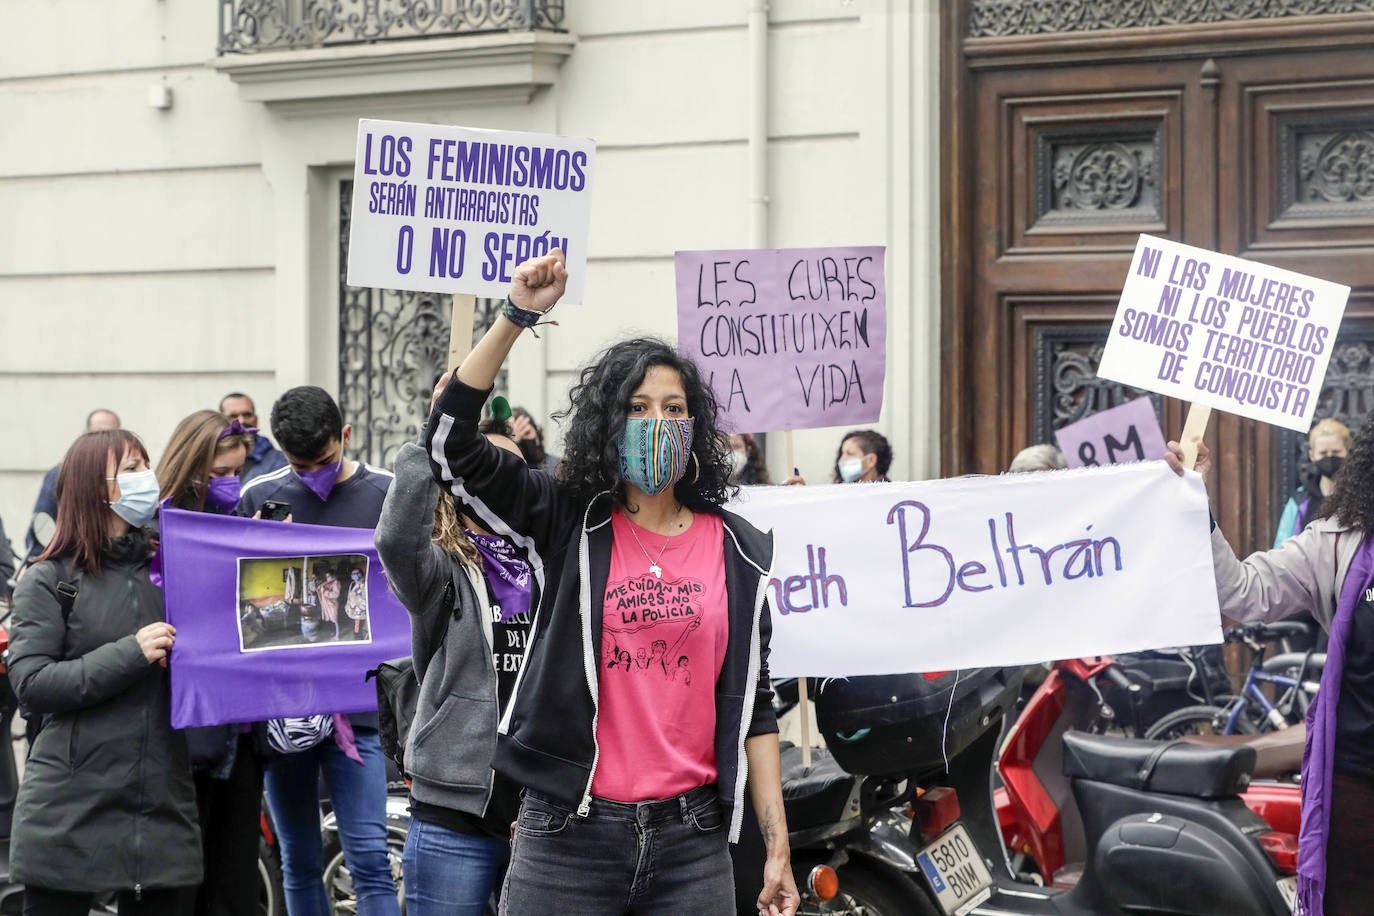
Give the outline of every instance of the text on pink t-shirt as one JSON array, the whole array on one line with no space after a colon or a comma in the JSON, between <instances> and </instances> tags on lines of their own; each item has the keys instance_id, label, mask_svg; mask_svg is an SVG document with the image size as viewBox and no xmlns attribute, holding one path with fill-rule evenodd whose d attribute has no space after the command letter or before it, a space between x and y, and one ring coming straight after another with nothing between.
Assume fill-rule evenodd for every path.
<instances>
[{"instance_id":1,"label":"text on pink t-shirt","mask_svg":"<svg viewBox=\"0 0 1374 916\"><path fill-rule=\"evenodd\" d=\"M618 507L612 514L613 543L603 609L603 628L599 672L599 707L596 734L599 756L591 794L624 803L667 798L715 781L715 687L728 643L728 614L724 575L723 523L719 516L698 513L686 532L666 538L635 525ZM652 564L661 568L661 577L650 570Z\"/></svg>"}]
</instances>

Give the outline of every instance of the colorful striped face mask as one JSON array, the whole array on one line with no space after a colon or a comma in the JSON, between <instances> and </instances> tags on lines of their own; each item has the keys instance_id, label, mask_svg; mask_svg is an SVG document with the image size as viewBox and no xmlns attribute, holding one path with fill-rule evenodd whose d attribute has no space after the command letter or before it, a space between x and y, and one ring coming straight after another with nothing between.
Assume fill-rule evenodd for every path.
<instances>
[{"instance_id":1,"label":"colorful striped face mask","mask_svg":"<svg viewBox=\"0 0 1374 916\"><path fill-rule=\"evenodd\" d=\"M693 441L693 419L660 419L629 417L618 444L620 473L625 480L650 495L655 495L672 486L684 476Z\"/></svg>"}]
</instances>

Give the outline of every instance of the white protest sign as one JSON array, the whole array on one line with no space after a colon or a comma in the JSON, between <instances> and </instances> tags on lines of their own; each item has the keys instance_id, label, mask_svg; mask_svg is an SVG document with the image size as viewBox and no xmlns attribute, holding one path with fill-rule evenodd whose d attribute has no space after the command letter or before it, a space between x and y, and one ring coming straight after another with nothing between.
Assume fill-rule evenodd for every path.
<instances>
[{"instance_id":1,"label":"white protest sign","mask_svg":"<svg viewBox=\"0 0 1374 916\"><path fill-rule=\"evenodd\" d=\"M359 121L346 282L351 285L503 298L507 294L513 269L523 260L562 248L570 276L564 302L581 303L584 289L595 144L591 139L365 119Z\"/></svg>"},{"instance_id":2,"label":"white protest sign","mask_svg":"<svg viewBox=\"0 0 1374 916\"><path fill-rule=\"evenodd\" d=\"M1097 374L1103 378L1306 433L1309 429L1350 287L1274 267L1141 234Z\"/></svg>"},{"instance_id":3,"label":"white protest sign","mask_svg":"<svg viewBox=\"0 0 1374 916\"><path fill-rule=\"evenodd\" d=\"M857 676L1027 664L1046 660L1220 642L1221 632L1210 547L1208 506L1201 478L1191 473L1181 480L1160 461L1065 471L905 483L746 488L732 508L774 536L775 556L767 593L772 610L771 672L775 676Z\"/></svg>"}]
</instances>

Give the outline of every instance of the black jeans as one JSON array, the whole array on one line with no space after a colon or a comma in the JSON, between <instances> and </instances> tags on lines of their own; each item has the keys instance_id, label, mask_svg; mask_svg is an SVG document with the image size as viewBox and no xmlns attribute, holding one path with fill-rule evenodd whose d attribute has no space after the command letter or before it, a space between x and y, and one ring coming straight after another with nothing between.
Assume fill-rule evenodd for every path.
<instances>
[{"instance_id":1,"label":"black jeans","mask_svg":"<svg viewBox=\"0 0 1374 916\"><path fill-rule=\"evenodd\" d=\"M121 892L118 897L118 913L122 916L183 916L190 913L194 895L194 888L175 888L171 889L144 889L139 896L131 890ZM87 893L74 893L29 886L24 891L23 916L89 916L95 895Z\"/></svg>"},{"instance_id":2,"label":"black jeans","mask_svg":"<svg viewBox=\"0 0 1374 916\"><path fill-rule=\"evenodd\" d=\"M226 780L213 779L207 772L195 772L194 777L203 848L204 878L195 902L195 916L232 916L255 913L261 885L257 865L263 785L263 769L254 749L252 735L245 734L239 737L234 764Z\"/></svg>"},{"instance_id":3,"label":"black jeans","mask_svg":"<svg viewBox=\"0 0 1374 916\"><path fill-rule=\"evenodd\" d=\"M735 911L734 886L727 841L728 829L714 784L669 799L629 804L594 798L588 817L578 817L565 806L531 791L525 794L512 842L511 859L501 896L502 916L541 916L555 910L563 916L623 916L627 914L672 913L676 916L728 916Z\"/></svg>"}]
</instances>

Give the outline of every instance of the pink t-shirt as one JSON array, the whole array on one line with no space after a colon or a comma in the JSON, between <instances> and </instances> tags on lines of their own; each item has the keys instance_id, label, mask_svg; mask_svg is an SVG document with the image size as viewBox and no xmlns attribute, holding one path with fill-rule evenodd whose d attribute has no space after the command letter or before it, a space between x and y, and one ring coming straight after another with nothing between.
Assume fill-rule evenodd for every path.
<instances>
[{"instance_id":1,"label":"pink t-shirt","mask_svg":"<svg viewBox=\"0 0 1374 916\"><path fill-rule=\"evenodd\" d=\"M599 669L598 758L591 794L624 803L667 798L715 781L717 775L715 748L715 687L728 643L728 614L724 575L723 523L719 516L697 514L686 532L666 538L633 524L617 507L612 516L613 543L603 610L603 631ZM661 578L649 570L653 564L661 568Z\"/></svg>"}]
</instances>

